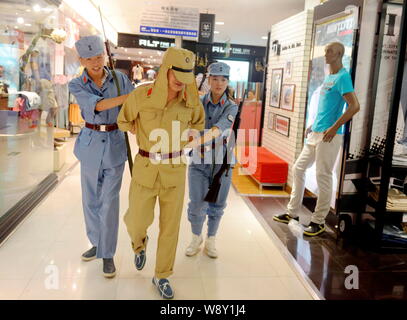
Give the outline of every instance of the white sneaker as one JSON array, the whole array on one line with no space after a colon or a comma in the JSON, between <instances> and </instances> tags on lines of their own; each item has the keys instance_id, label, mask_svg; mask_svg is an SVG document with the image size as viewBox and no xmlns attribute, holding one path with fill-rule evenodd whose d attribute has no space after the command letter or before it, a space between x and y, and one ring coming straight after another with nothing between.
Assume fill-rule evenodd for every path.
<instances>
[{"instance_id":1,"label":"white sneaker","mask_svg":"<svg viewBox=\"0 0 407 320\"><path fill-rule=\"evenodd\" d=\"M202 243L203 242L202 235L196 236L198 235L192 234L192 240L190 244L186 250L186 253L184 253L188 256L193 256L197 254L200 250L200 246Z\"/></svg>"},{"instance_id":2,"label":"white sneaker","mask_svg":"<svg viewBox=\"0 0 407 320\"><path fill-rule=\"evenodd\" d=\"M210 236L212 237L208 237L205 243L205 251L207 255L211 258L215 258L214 259L218 257L217 251L215 245L215 236Z\"/></svg>"}]
</instances>

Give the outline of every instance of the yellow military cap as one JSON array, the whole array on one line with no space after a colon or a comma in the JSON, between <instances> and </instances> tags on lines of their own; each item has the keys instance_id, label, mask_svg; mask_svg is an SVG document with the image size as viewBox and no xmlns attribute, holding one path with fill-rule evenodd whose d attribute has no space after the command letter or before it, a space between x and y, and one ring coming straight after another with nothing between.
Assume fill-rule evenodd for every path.
<instances>
[{"instance_id":1,"label":"yellow military cap","mask_svg":"<svg viewBox=\"0 0 407 320\"><path fill-rule=\"evenodd\" d=\"M163 57L163 65L167 65L169 69L173 69L174 73L177 80L185 84L191 84L194 80L194 75L193 70L195 61L195 57L193 52L185 49L172 47L167 49Z\"/></svg>"},{"instance_id":2,"label":"yellow military cap","mask_svg":"<svg viewBox=\"0 0 407 320\"><path fill-rule=\"evenodd\" d=\"M148 98L149 104L152 108L160 109L164 109L167 104L168 86L168 70L172 69L178 81L184 83L185 87L181 93L181 95L185 101L187 107L193 108L200 104L199 94L194 77L193 68L194 68L195 58L194 54L190 50L172 47L167 49L163 57L163 60L156 79L152 87L147 92L146 98Z\"/></svg>"}]
</instances>

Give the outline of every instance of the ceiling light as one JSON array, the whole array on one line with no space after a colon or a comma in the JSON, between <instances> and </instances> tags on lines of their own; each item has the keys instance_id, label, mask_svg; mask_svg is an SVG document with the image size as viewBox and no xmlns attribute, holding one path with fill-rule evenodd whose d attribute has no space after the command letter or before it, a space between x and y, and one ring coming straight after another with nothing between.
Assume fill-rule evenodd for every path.
<instances>
[{"instance_id":1,"label":"ceiling light","mask_svg":"<svg viewBox=\"0 0 407 320\"><path fill-rule=\"evenodd\" d=\"M161 56L161 52L159 51L157 51L157 53L160 57Z\"/></svg>"},{"instance_id":2,"label":"ceiling light","mask_svg":"<svg viewBox=\"0 0 407 320\"><path fill-rule=\"evenodd\" d=\"M20 16L17 20L17 23L22 24L24 23L24 19L21 17Z\"/></svg>"},{"instance_id":3,"label":"ceiling light","mask_svg":"<svg viewBox=\"0 0 407 320\"><path fill-rule=\"evenodd\" d=\"M128 57L129 60L132 58Z\"/></svg>"},{"instance_id":4,"label":"ceiling light","mask_svg":"<svg viewBox=\"0 0 407 320\"><path fill-rule=\"evenodd\" d=\"M41 11L41 7L37 4L33 6L33 10L36 12L37 12Z\"/></svg>"},{"instance_id":5,"label":"ceiling light","mask_svg":"<svg viewBox=\"0 0 407 320\"><path fill-rule=\"evenodd\" d=\"M141 56L142 52L141 51L138 52Z\"/></svg>"},{"instance_id":6,"label":"ceiling light","mask_svg":"<svg viewBox=\"0 0 407 320\"><path fill-rule=\"evenodd\" d=\"M219 34L221 32L217 31L214 31L214 34Z\"/></svg>"},{"instance_id":7,"label":"ceiling light","mask_svg":"<svg viewBox=\"0 0 407 320\"><path fill-rule=\"evenodd\" d=\"M153 58L153 56L150 56L150 58Z\"/></svg>"},{"instance_id":8,"label":"ceiling light","mask_svg":"<svg viewBox=\"0 0 407 320\"><path fill-rule=\"evenodd\" d=\"M27 9L24 11L28 12L31 12L31 9Z\"/></svg>"},{"instance_id":9,"label":"ceiling light","mask_svg":"<svg viewBox=\"0 0 407 320\"><path fill-rule=\"evenodd\" d=\"M18 27L16 26L13 27L16 29L18 29Z\"/></svg>"},{"instance_id":10,"label":"ceiling light","mask_svg":"<svg viewBox=\"0 0 407 320\"><path fill-rule=\"evenodd\" d=\"M126 52L128 52L128 49L126 48L123 50Z\"/></svg>"},{"instance_id":11,"label":"ceiling light","mask_svg":"<svg viewBox=\"0 0 407 320\"><path fill-rule=\"evenodd\" d=\"M33 24L27 23L26 22L25 26L31 27L32 25Z\"/></svg>"},{"instance_id":12,"label":"ceiling light","mask_svg":"<svg viewBox=\"0 0 407 320\"><path fill-rule=\"evenodd\" d=\"M214 24L219 25L224 25L226 23L222 22L217 22Z\"/></svg>"},{"instance_id":13,"label":"ceiling light","mask_svg":"<svg viewBox=\"0 0 407 320\"><path fill-rule=\"evenodd\" d=\"M269 39L268 38L267 36L262 36L261 38L265 40Z\"/></svg>"},{"instance_id":14,"label":"ceiling light","mask_svg":"<svg viewBox=\"0 0 407 320\"><path fill-rule=\"evenodd\" d=\"M144 61L146 59L142 58L141 61Z\"/></svg>"}]
</instances>

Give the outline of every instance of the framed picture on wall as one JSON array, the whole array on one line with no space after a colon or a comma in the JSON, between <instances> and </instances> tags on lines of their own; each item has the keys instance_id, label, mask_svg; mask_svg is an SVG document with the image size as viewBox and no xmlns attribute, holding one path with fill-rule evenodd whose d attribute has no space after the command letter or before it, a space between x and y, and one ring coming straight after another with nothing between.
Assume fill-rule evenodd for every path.
<instances>
[{"instance_id":1,"label":"framed picture on wall","mask_svg":"<svg viewBox=\"0 0 407 320\"><path fill-rule=\"evenodd\" d=\"M271 112L269 112L268 123L268 129L269 129L273 131L275 130L275 114Z\"/></svg>"},{"instance_id":2,"label":"framed picture on wall","mask_svg":"<svg viewBox=\"0 0 407 320\"><path fill-rule=\"evenodd\" d=\"M287 79L291 79L292 75L293 65L293 61L294 63L293 59L290 59L286 61L285 67L284 78Z\"/></svg>"},{"instance_id":3,"label":"framed picture on wall","mask_svg":"<svg viewBox=\"0 0 407 320\"><path fill-rule=\"evenodd\" d=\"M283 77L283 68L278 68L280 69L272 69L271 80L270 101L270 105L273 107L279 108L280 106L281 89Z\"/></svg>"},{"instance_id":4,"label":"framed picture on wall","mask_svg":"<svg viewBox=\"0 0 407 320\"><path fill-rule=\"evenodd\" d=\"M290 118L279 115L276 115L275 120L275 131L283 135L288 137L289 136L290 126Z\"/></svg>"},{"instance_id":5,"label":"framed picture on wall","mask_svg":"<svg viewBox=\"0 0 407 320\"><path fill-rule=\"evenodd\" d=\"M293 84L284 84L282 85L281 104L281 109L287 110L289 111L293 111L294 107L295 95L295 85Z\"/></svg>"}]
</instances>

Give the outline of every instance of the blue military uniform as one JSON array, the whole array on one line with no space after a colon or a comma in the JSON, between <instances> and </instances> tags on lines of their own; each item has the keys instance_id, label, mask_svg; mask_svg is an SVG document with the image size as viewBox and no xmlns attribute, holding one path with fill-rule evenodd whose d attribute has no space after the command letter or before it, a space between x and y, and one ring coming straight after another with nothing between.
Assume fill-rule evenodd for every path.
<instances>
[{"instance_id":1,"label":"blue military uniform","mask_svg":"<svg viewBox=\"0 0 407 320\"><path fill-rule=\"evenodd\" d=\"M102 126L99 131L84 127L81 131L75 143L74 153L81 163L81 176L82 198L87 234L92 245L97 248L96 258L112 258L116 252L119 218L119 194L125 162L127 158L127 153L124 133L119 130L104 131ZM118 107L99 112L95 110L96 105L100 100L119 96L112 72L104 67L105 79L103 85L99 88L92 80L85 69L81 76L72 80L69 84L69 89L78 101L83 119L88 123L96 125L109 125L116 123L120 108ZM84 58L102 54L103 50L98 41L94 42L90 36L91 40L82 39L78 41L76 47L80 56ZM120 87L121 95L129 93L135 89L126 75L116 71L117 80Z\"/></svg>"},{"instance_id":2,"label":"blue military uniform","mask_svg":"<svg viewBox=\"0 0 407 320\"><path fill-rule=\"evenodd\" d=\"M228 99L225 93L217 104L213 103L210 92L201 98L205 112L205 129L210 129L215 126L223 133L215 139L215 143L211 142L199 150L194 150L193 158L188 172L190 201L188 207L188 218L191 224L193 234L200 235L207 215L208 217L208 237L215 236L226 204L226 199L230 188L232 175L231 170L223 175L221 181L221 186L216 203L210 203L203 201L212 182L214 176L218 171L222 164L223 158L226 151L226 140L230 134L232 125L238 110L237 105L232 101ZM219 67L226 67L228 66L220 62L209 66L209 71L210 75L224 75L226 72ZM226 70L228 76L229 69Z\"/></svg>"}]
</instances>

